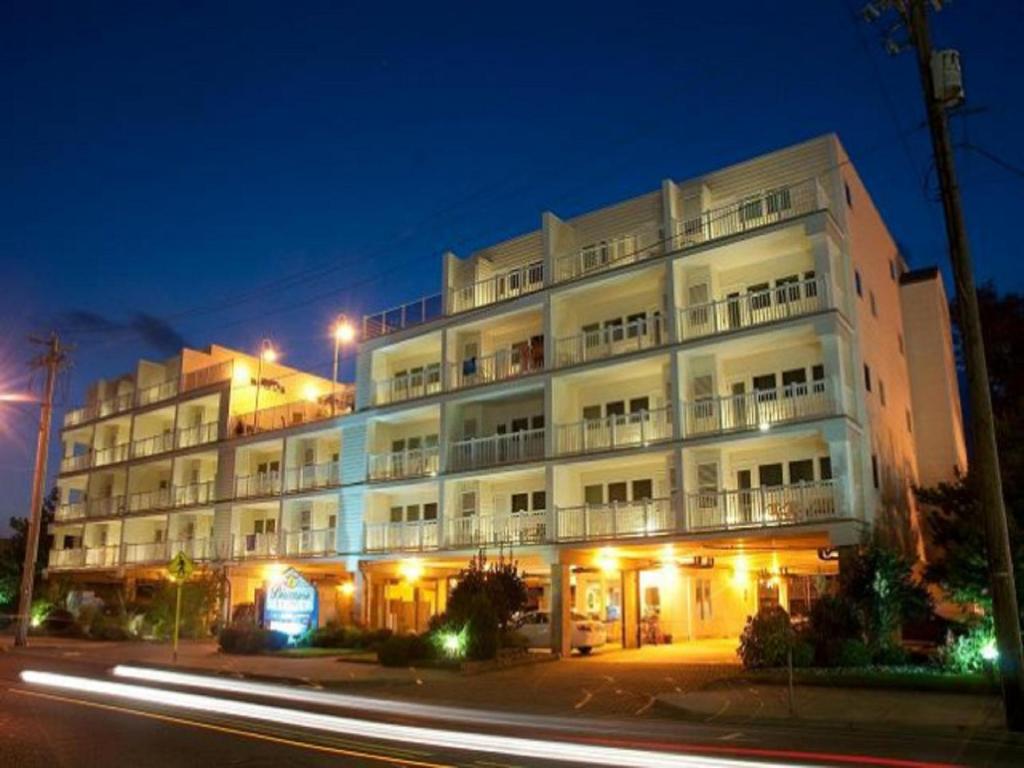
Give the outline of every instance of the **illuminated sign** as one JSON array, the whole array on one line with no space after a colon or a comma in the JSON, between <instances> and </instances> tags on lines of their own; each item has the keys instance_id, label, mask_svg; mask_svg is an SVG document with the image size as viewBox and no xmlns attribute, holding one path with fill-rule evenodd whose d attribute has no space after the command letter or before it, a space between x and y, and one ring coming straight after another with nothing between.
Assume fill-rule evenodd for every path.
<instances>
[{"instance_id":1,"label":"illuminated sign","mask_svg":"<svg viewBox=\"0 0 1024 768\"><path fill-rule=\"evenodd\" d=\"M306 580L294 568L290 568L271 581L267 590L264 608L264 625L270 629L283 632L293 639L317 624L318 595L315 587Z\"/></svg>"}]
</instances>

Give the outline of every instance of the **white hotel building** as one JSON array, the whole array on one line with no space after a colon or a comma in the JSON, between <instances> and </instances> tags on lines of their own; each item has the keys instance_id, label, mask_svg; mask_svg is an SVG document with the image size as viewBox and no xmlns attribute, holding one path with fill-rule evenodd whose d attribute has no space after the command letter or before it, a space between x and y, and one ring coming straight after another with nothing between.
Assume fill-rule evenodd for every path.
<instances>
[{"instance_id":1,"label":"white hotel building","mask_svg":"<svg viewBox=\"0 0 1024 768\"><path fill-rule=\"evenodd\" d=\"M340 617L401 630L421 629L444 605L451 579L476 551L511 554L527 574L533 600L552 611L555 649L561 651L570 609L597 615L627 648L657 632L674 640L736 636L757 606L775 602L800 615L839 570L842 551L874 528L912 553L920 550L913 485L949 477L966 462L945 294L936 270L910 272L836 137L826 136L693 179L663 182L659 190L568 220L545 212L539 229L461 258L444 255L441 293L364 319L354 389L283 367L223 348L189 351L164 364L140 363L136 373L93 386L87 406L65 417L58 512L49 567L85 584L126 582L133 590L153 579L180 548L229 579L231 605L253 602L285 563L299 569L321 588L321 622Z\"/></svg>"}]
</instances>

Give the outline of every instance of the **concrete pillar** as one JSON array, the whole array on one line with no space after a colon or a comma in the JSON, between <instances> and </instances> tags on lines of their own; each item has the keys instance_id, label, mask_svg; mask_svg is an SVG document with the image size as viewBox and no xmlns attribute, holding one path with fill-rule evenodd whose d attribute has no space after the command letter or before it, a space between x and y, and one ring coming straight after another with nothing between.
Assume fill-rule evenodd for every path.
<instances>
[{"instance_id":1,"label":"concrete pillar","mask_svg":"<svg viewBox=\"0 0 1024 768\"><path fill-rule=\"evenodd\" d=\"M551 566L551 607L550 611L551 631L551 648L554 653L564 657L569 655L571 651L571 635L572 631L571 614L571 581L570 566L554 562Z\"/></svg>"},{"instance_id":2,"label":"concrete pillar","mask_svg":"<svg viewBox=\"0 0 1024 768\"><path fill-rule=\"evenodd\" d=\"M370 583L370 576L360 569L356 569L353 574L353 579L354 591L352 595L350 615L350 620L354 623L362 624L364 626L368 624L368 610Z\"/></svg>"},{"instance_id":3,"label":"concrete pillar","mask_svg":"<svg viewBox=\"0 0 1024 768\"><path fill-rule=\"evenodd\" d=\"M639 571L634 569L621 571L622 589L622 629L623 633L622 644L624 649L631 649L640 647L640 586Z\"/></svg>"}]
</instances>

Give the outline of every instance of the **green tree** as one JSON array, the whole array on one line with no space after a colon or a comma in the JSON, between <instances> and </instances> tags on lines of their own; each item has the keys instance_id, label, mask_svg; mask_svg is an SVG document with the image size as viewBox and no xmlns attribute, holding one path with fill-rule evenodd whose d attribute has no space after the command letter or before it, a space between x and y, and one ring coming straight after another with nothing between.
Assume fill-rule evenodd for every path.
<instances>
[{"instance_id":1,"label":"green tree","mask_svg":"<svg viewBox=\"0 0 1024 768\"><path fill-rule=\"evenodd\" d=\"M6 613L17 609L21 578L27 544L28 519L24 517L11 516L10 525L13 532L9 545L0 551L0 606ZM53 488L43 501L41 512L41 529L37 551L35 579L33 594L39 596L42 583L42 572L46 566L49 548L49 538L47 531L54 518L54 513L59 500L59 492L57 488Z\"/></svg>"}]
</instances>

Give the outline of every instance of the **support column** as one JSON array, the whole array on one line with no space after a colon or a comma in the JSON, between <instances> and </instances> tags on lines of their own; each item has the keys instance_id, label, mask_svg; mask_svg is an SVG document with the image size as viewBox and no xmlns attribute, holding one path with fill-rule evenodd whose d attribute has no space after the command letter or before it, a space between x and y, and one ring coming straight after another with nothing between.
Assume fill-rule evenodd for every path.
<instances>
[{"instance_id":1,"label":"support column","mask_svg":"<svg viewBox=\"0 0 1024 768\"><path fill-rule=\"evenodd\" d=\"M640 647L640 623L639 618L640 602L639 585L640 581L638 569L621 571L622 589L622 645L624 649L634 649Z\"/></svg>"},{"instance_id":2,"label":"support column","mask_svg":"<svg viewBox=\"0 0 1024 768\"><path fill-rule=\"evenodd\" d=\"M551 649L557 656L566 657L571 653L571 581L570 566L554 562L551 566L551 606L550 610L551 632Z\"/></svg>"}]
</instances>

